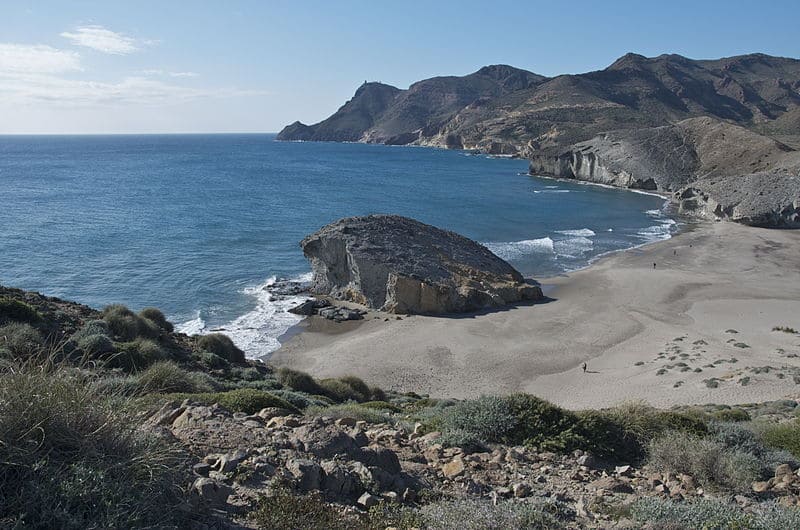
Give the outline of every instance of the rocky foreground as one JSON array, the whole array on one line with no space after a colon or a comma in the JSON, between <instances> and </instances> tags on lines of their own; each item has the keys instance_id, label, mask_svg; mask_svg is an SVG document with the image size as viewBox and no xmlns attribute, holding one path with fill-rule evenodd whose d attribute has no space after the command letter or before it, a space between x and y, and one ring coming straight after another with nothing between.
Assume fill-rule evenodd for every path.
<instances>
[{"instance_id":1,"label":"rocky foreground","mask_svg":"<svg viewBox=\"0 0 800 530\"><path fill-rule=\"evenodd\" d=\"M483 246L465 237L407 218L395 215L371 215L341 219L324 227L300 242L304 253L311 263L313 275L311 292L354 302L390 313L461 313L520 302L541 300L543 296L539 286L526 281L518 271Z\"/></svg>"}]
</instances>

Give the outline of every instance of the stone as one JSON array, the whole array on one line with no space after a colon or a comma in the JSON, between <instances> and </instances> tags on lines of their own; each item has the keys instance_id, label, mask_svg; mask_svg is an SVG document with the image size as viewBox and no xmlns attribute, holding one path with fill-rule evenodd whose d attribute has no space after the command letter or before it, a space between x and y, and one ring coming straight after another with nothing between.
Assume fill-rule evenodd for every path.
<instances>
[{"instance_id":1,"label":"stone","mask_svg":"<svg viewBox=\"0 0 800 530\"><path fill-rule=\"evenodd\" d=\"M346 417L344 418L340 418L335 421L335 424L339 426L351 427L355 427L356 425L356 420L353 418Z\"/></svg>"},{"instance_id":2,"label":"stone","mask_svg":"<svg viewBox=\"0 0 800 530\"><path fill-rule=\"evenodd\" d=\"M456 458L449 462L445 463L442 467L442 472L447 479L452 479L457 477L463 475L465 471L465 465L462 459Z\"/></svg>"},{"instance_id":3,"label":"stone","mask_svg":"<svg viewBox=\"0 0 800 530\"><path fill-rule=\"evenodd\" d=\"M323 461L320 466L323 471L321 485L320 489L338 497L348 497L357 492L362 486L357 474L351 471L341 464L334 461Z\"/></svg>"},{"instance_id":4,"label":"stone","mask_svg":"<svg viewBox=\"0 0 800 530\"><path fill-rule=\"evenodd\" d=\"M200 476L207 477L209 474L212 468L208 463L202 462L193 465L192 469L193 473Z\"/></svg>"},{"instance_id":5,"label":"stone","mask_svg":"<svg viewBox=\"0 0 800 530\"><path fill-rule=\"evenodd\" d=\"M460 235L396 215L371 215L342 219L324 227L301 242L304 255L310 260L313 274L311 290L337 299L346 300L391 313L441 313L466 312L531 300L541 300L543 296L539 286L526 282L519 272L481 245Z\"/></svg>"},{"instance_id":6,"label":"stone","mask_svg":"<svg viewBox=\"0 0 800 530\"><path fill-rule=\"evenodd\" d=\"M757 481L752 484L752 490L757 493L763 493L769 490L769 483L765 481Z\"/></svg>"},{"instance_id":7,"label":"stone","mask_svg":"<svg viewBox=\"0 0 800 530\"><path fill-rule=\"evenodd\" d=\"M288 416L293 413L289 410L277 407L267 407L258 412L257 415L264 420L270 420L277 417L283 417Z\"/></svg>"},{"instance_id":8,"label":"stone","mask_svg":"<svg viewBox=\"0 0 800 530\"><path fill-rule=\"evenodd\" d=\"M313 315L316 309L314 300L306 300L298 305L288 309L288 312L299 315L304 316L308 316Z\"/></svg>"},{"instance_id":9,"label":"stone","mask_svg":"<svg viewBox=\"0 0 800 530\"><path fill-rule=\"evenodd\" d=\"M628 465L625 465L621 466L616 466L615 469L615 474L619 475L620 476L630 476L632 472L632 466Z\"/></svg>"},{"instance_id":10,"label":"stone","mask_svg":"<svg viewBox=\"0 0 800 530\"><path fill-rule=\"evenodd\" d=\"M598 459L593 456L593 455L587 454L580 456L577 460L578 465L586 467L590 469L598 469L601 465Z\"/></svg>"},{"instance_id":11,"label":"stone","mask_svg":"<svg viewBox=\"0 0 800 530\"><path fill-rule=\"evenodd\" d=\"M247 452L241 449L220 456L215 465L216 470L222 473L228 473L234 471L240 462L244 460L247 456Z\"/></svg>"},{"instance_id":12,"label":"stone","mask_svg":"<svg viewBox=\"0 0 800 530\"><path fill-rule=\"evenodd\" d=\"M218 508L223 506L227 503L227 499L233 492L232 488L221 482L210 478L200 477L193 482L191 489L192 493L198 497L202 502L212 507Z\"/></svg>"},{"instance_id":13,"label":"stone","mask_svg":"<svg viewBox=\"0 0 800 530\"><path fill-rule=\"evenodd\" d=\"M529 496L531 492L531 488L529 485L522 483L517 483L512 486L514 497L523 498Z\"/></svg>"},{"instance_id":14,"label":"stone","mask_svg":"<svg viewBox=\"0 0 800 530\"><path fill-rule=\"evenodd\" d=\"M790 476L794 473L791 465L787 463L777 465L774 475L776 479L783 476Z\"/></svg>"},{"instance_id":15,"label":"stone","mask_svg":"<svg viewBox=\"0 0 800 530\"><path fill-rule=\"evenodd\" d=\"M368 510L369 509L379 504L381 499L367 492L360 496L357 502L360 506Z\"/></svg>"},{"instance_id":16,"label":"stone","mask_svg":"<svg viewBox=\"0 0 800 530\"><path fill-rule=\"evenodd\" d=\"M633 488L628 484L614 477L608 476L596 480L590 483L593 487L599 490L604 490L616 493L633 493Z\"/></svg>"},{"instance_id":17,"label":"stone","mask_svg":"<svg viewBox=\"0 0 800 530\"><path fill-rule=\"evenodd\" d=\"M385 447L379 446L371 446L362 449L361 454L357 456L357 460L362 462L368 466L373 466L378 467L392 474L398 474L401 470L400 462L395 452Z\"/></svg>"},{"instance_id":18,"label":"stone","mask_svg":"<svg viewBox=\"0 0 800 530\"><path fill-rule=\"evenodd\" d=\"M286 468L297 481L299 489L306 492L320 489L323 476L323 472L321 466L312 460L308 459L292 459L286 463Z\"/></svg>"}]
</instances>

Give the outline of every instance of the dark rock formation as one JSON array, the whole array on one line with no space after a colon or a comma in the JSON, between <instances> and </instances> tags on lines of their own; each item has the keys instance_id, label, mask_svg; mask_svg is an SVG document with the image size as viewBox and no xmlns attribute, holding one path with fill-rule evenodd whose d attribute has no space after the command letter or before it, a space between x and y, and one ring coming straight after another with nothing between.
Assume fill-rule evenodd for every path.
<instances>
[{"instance_id":1,"label":"dark rock formation","mask_svg":"<svg viewBox=\"0 0 800 530\"><path fill-rule=\"evenodd\" d=\"M345 218L324 227L301 242L304 254L310 260L313 270L312 291L390 312L401 313L434 313L465 312L523 301L542 299L540 287L526 282L519 272L481 245L460 235L396 215L371 215L364 217Z\"/></svg>"}]
</instances>

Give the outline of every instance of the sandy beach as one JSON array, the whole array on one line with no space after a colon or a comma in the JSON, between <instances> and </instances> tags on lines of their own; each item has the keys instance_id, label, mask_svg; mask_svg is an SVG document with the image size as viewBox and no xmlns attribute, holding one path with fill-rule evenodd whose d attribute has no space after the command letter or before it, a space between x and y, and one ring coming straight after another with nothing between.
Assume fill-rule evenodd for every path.
<instances>
[{"instance_id":1,"label":"sandy beach","mask_svg":"<svg viewBox=\"0 0 800 530\"><path fill-rule=\"evenodd\" d=\"M730 223L699 224L669 240L607 256L586 269L540 281L551 302L480 314L454 317L401 316L370 313L364 322L334 324L314 316L301 324L303 331L292 336L272 357L272 363L304 370L321 377L354 374L385 388L459 398L524 391L573 409L610 406L627 400L642 399L660 408L678 404L751 402L800 397L800 335L772 330L776 325L800 329L800 231L758 229Z\"/></svg>"}]
</instances>

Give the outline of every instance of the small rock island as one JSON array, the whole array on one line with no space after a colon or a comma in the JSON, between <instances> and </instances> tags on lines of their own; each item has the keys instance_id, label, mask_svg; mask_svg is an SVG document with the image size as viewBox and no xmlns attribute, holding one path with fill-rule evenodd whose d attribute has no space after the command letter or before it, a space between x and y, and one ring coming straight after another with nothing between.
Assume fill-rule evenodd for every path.
<instances>
[{"instance_id":1,"label":"small rock island","mask_svg":"<svg viewBox=\"0 0 800 530\"><path fill-rule=\"evenodd\" d=\"M313 293L358 303L371 308L393 313L409 314L414 313L432 314L469 312L526 301L536 301L544 298L539 285L525 279L516 269L478 243L458 234L397 215L371 215L341 219L322 228L302 241L301 246L312 267L313 275L311 289Z\"/></svg>"}]
</instances>

